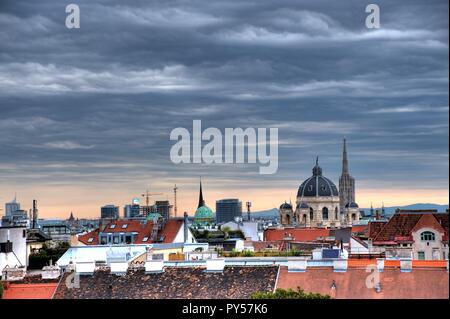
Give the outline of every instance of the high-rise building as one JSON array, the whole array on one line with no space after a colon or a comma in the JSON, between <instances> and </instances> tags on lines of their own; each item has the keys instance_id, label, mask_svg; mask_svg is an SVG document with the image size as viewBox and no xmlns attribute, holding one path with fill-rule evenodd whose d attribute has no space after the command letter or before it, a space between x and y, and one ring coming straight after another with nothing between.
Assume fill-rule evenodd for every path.
<instances>
[{"instance_id":1,"label":"high-rise building","mask_svg":"<svg viewBox=\"0 0 450 319\"><path fill-rule=\"evenodd\" d=\"M101 218L104 219L118 219L119 217L119 207L114 205L106 205L102 207L101 208Z\"/></svg>"},{"instance_id":2,"label":"high-rise building","mask_svg":"<svg viewBox=\"0 0 450 319\"><path fill-rule=\"evenodd\" d=\"M347 156L346 140L344 138L343 145L342 170L341 176L339 180L339 188L340 208L342 212L346 206L356 202L355 201L355 181L353 177L349 173L349 168Z\"/></svg>"},{"instance_id":3,"label":"high-rise building","mask_svg":"<svg viewBox=\"0 0 450 319\"><path fill-rule=\"evenodd\" d=\"M13 213L20 210L20 203L17 202L17 200L16 195L13 200L10 202L5 204L5 216L9 216L13 215Z\"/></svg>"},{"instance_id":4,"label":"high-rise building","mask_svg":"<svg viewBox=\"0 0 450 319\"><path fill-rule=\"evenodd\" d=\"M124 217L127 218L132 218L136 217L140 215L140 205L133 204L129 204L124 206Z\"/></svg>"},{"instance_id":5,"label":"high-rise building","mask_svg":"<svg viewBox=\"0 0 450 319\"><path fill-rule=\"evenodd\" d=\"M172 206L170 204L168 200L164 200L166 201L155 201L156 211L156 213L159 213L165 220L169 219L171 211Z\"/></svg>"},{"instance_id":6,"label":"high-rise building","mask_svg":"<svg viewBox=\"0 0 450 319\"><path fill-rule=\"evenodd\" d=\"M216 201L216 223L224 223L234 221L236 217L242 218L242 202L239 201L239 199L224 199Z\"/></svg>"}]
</instances>

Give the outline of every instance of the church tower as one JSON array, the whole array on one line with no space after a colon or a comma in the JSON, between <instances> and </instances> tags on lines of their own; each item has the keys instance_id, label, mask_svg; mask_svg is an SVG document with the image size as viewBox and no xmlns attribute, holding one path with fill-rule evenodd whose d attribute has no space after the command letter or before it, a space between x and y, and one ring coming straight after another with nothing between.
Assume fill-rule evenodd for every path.
<instances>
[{"instance_id":1,"label":"church tower","mask_svg":"<svg viewBox=\"0 0 450 319\"><path fill-rule=\"evenodd\" d=\"M353 177L349 173L348 161L347 156L346 139L344 139L343 144L342 172L341 176L339 180L339 186L340 206L340 210L343 211L347 204L355 203L355 181Z\"/></svg>"}]
</instances>

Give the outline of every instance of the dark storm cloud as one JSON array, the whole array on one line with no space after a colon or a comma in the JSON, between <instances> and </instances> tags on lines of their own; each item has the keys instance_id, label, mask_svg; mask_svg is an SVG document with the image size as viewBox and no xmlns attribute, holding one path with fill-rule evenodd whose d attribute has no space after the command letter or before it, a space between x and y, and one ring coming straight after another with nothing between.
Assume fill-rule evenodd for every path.
<instances>
[{"instance_id":1,"label":"dark storm cloud","mask_svg":"<svg viewBox=\"0 0 450 319\"><path fill-rule=\"evenodd\" d=\"M309 174L315 155L320 155L322 165L329 176L336 180L339 173L341 139L345 136L349 140L352 175L374 187L390 179L404 187L447 188L448 176L448 1L378 1L381 11L381 30L365 29L365 4L360 1L146 1L75 1L81 8L81 29L71 31L64 26L66 2L46 0L35 2L2 1L0 10L0 179L33 183L62 183L66 181L108 183L115 181L130 183L150 175L155 178L187 178L203 174L222 182L247 183L255 187L264 187L263 180L270 180L272 186L294 185ZM191 127L193 119L202 119L204 127L280 127L280 168L276 176L258 176L256 166L223 166L219 171L207 166L173 165L169 158L169 132L176 127Z\"/></svg>"}]
</instances>

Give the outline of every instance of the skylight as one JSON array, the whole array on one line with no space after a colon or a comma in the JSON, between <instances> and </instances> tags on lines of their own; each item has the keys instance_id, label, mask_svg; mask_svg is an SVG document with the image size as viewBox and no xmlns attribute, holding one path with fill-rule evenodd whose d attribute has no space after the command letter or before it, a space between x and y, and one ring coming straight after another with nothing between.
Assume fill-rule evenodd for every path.
<instances>
[{"instance_id":1,"label":"skylight","mask_svg":"<svg viewBox=\"0 0 450 319\"><path fill-rule=\"evenodd\" d=\"M116 226L116 224L111 224L110 227L110 229L114 229Z\"/></svg>"},{"instance_id":2,"label":"skylight","mask_svg":"<svg viewBox=\"0 0 450 319\"><path fill-rule=\"evenodd\" d=\"M126 229L128 226L128 224L123 224L122 227L122 229Z\"/></svg>"},{"instance_id":3,"label":"skylight","mask_svg":"<svg viewBox=\"0 0 450 319\"><path fill-rule=\"evenodd\" d=\"M148 237L144 237L142 241L144 242L148 241Z\"/></svg>"},{"instance_id":4,"label":"skylight","mask_svg":"<svg viewBox=\"0 0 450 319\"><path fill-rule=\"evenodd\" d=\"M88 240L89 243L93 242L94 238L92 237L91 236Z\"/></svg>"}]
</instances>

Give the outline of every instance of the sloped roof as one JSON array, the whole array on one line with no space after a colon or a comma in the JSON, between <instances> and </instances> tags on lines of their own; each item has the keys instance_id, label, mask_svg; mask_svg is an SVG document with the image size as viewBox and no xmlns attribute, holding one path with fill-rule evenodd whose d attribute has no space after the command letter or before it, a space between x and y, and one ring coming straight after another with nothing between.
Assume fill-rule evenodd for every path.
<instances>
[{"instance_id":1,"label":"sloped roof","mask_svg":"<svg viewBox=\"0 0 450 319\"><path fill-rule=\"evenodd\" d=\"M379 273L381 286L381 290L378 294L374 289L368 289L366 285L366 281L368 274L365 267L350 268L344 273L335 273L331 267L327 268L326 267L308 268L306 272L288 272L287 267L281 267L279 277L277 283L277 288L287 289L300 287L307 292L314 292L331 295L333 298L340 299L449 299L449 276L445 268L435 269L426 269L414 268L412 272L406 273L393 268L385 268L383 273ZM336 289L331 288L333 282ZM371 264L376 264L373 260Z\"/></svg>"},{"instance_id":2,"label":"sloped roof","mask_svg":"<svg viewBox=\"0 0 450 319\"><path fill-rule=\"evenodd\" d=\"M20 284L14 284L8 285L6 289L4 290L3 299L51 299L58 286L58 283L38 283L34 284L26 283Z\"/></svg>"},{"instance_id":3,"label":"sloped roof","mask_svg":"<svg viewBox=\"0 0 450 319\"><path fill-rule=\"evenodd\" d=\"M139 221L130 221L123 220L119 221L115 221L107 224L102 232L105 233L137 233L137 238L134 244L141 244L152 243L151 236L154 225L152 221L147 221L146 223L142 223ZM177 234L184 223L182 219L168 219L163 228L158 234L158 238L163 238L163 243L170 243L174 241ZM99 228L93 231L83 235L79 236L78 240L84 244L89 245L99 245ZM146 241L143 240L147 237Z\"/></svg>"},{"instance_id":4,"label":"sloped roof","mask_svg":"<svg viewBox=\"0 0 450 319\"><path fill-rule=\"evenodd\" d=\"M223 273L211 273L205 272L205 268L166 267L163 273L148 274L142 269L129 271L125 276L116 276L107 270L97 271L92 275L80 275L80 289L68 289L64 283L64 277L55 294L55 299L177 299L245 299L250 298L252 293L260 291L274 291L278 268L274 266L266 267L256 267L225 267ZM66 272L65 276L70 275Z\"/></svg>"},{"instance_id":5,"label":"sloped roof","mask_svg":"<svg viewBox=\"0 0 450 319\"><path fill-rule=\"evenodd\" d=\"M444 231L444 236L448 236L448 214L435 214L425 213L421 214L415 213L396 213L391 218L376 234L372 234L373 243L392 242L409 239L413 230L420 221L422 221L422 227L426 225L430 226L435 225L441 225L442 227L440 231ZM372 222L368 225L372 226Z\"/></svg>"}]
</instances>

